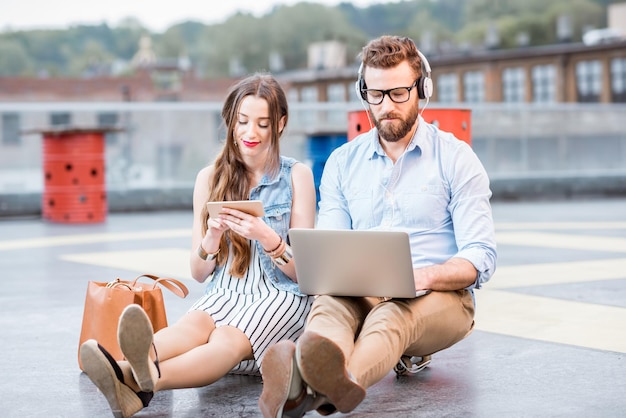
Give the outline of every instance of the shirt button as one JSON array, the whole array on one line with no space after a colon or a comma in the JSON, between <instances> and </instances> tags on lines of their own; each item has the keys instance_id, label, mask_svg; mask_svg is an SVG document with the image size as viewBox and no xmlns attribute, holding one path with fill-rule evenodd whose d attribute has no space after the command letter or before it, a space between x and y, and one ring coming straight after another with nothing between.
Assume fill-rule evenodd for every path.
<instances>
[{"instance_id":1,"label":"shirt button","mask_svg":"<svg viewBox=\"0 0 626 418\"><path fill-rule=\"evenodd\" d=\"M427 187L426 186L422 186L421 190L424 192L428 191L427 190Z\"/></svg>"},{"instance_id":2,"label":"shirt button","mask_svg":"<svg viewBox=\"0 0 626 418\"><path fill-rule=\"evenodd\" d=\"M278 220L282 220L282 215L277 215L276 218Z\"/></svg>"}]
</instances>

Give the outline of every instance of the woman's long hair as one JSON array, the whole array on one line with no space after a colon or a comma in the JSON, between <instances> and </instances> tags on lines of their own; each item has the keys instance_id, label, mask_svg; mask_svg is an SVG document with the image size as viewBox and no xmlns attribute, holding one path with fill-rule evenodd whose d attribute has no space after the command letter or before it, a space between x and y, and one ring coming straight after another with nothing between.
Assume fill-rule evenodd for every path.
<instances>
[{"instance_id":1,"label":"woman's long hair","mask_svg":"<svg viewBox=\"0 0 626 418\"><path fill-rule=\"evenodd\" d=\"M252 184L252 174L245 165L236 142L235 135L239 109L244 97L252 96L266 100L268 104L270 125L271 129L269 150L265 168L266 174L272 178L278 174L280 169L280 155L279 142L282 132L280 128L280 119L284 118L283 130L287 124L288 116L288 105L284 91L277 81L269 74L258 73L241 80L231 87L229 91L221 112L223 122L227 129L227 133L224 146L214 162L214 172L212 177L209 181L209 192L208 201L248 200ZM244 277L250 262L250 241L228 230L221 238L220 249L217 259L217 265L223 265L228 259L228 239L232 243L233 253L233 263L229 273L236 277ZM203 221L203 235L207 233L207 226L208 212L204 204L202 215Z\"/></svg>"}]
</instances>

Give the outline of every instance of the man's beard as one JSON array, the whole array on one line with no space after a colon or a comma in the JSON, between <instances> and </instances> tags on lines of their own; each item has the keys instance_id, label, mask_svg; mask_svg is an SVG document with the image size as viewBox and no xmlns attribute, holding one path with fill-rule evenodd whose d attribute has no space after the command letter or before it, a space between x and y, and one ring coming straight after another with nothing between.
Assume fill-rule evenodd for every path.
<instances>
[{"instance_id":1,"label":"man's beard","mask_svg":"<svg viewBox=\"0 0 626 418\"><path fill-rule=\"evenodd\" d=\"M417 119L419 111L419 109L417 102L411 109L405 120L399 116L400 125L396 127L392 124L387 124L383 126L380 122L380 120L388 117L398 117L398 115L392 113L382 114L377 120L370 107L369 112L371 117L374 121L376 127L381 138L388 142L397 142L406 136L411 130Z\"/></svg>"}]
</instances>

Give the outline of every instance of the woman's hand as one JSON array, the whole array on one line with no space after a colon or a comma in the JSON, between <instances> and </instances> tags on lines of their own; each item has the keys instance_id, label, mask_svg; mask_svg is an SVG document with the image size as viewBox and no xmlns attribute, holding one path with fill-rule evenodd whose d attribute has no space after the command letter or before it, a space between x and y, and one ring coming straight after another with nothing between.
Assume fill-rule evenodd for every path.
<instances>
[{"instance_id":1,"label":"woman's hand","mask_svg":"<svg viewBox=\"0 0 626 418\"><path fill-rule=\"evenodd\" d=\"M204 250L209 253L213 253L218 250L221 237L224 232L229 229L229 228L222 219L216 218L208 218L207 223L207 231L203 238L202 237L201 245Z\"/></svg>"},{"instance_id":2,"label":"woman's hand","mask_svg":"<svg viewBox=\"0 0 626 418\"><path fill-rule=\"evenodd\" d=\"M218 219L232 231L237 234L247 239L259 241L264 248L274 248L279 241L278 235L260 218L235 209L227 208L223 208L223 212Z\"/></svg>"}]
</instances>

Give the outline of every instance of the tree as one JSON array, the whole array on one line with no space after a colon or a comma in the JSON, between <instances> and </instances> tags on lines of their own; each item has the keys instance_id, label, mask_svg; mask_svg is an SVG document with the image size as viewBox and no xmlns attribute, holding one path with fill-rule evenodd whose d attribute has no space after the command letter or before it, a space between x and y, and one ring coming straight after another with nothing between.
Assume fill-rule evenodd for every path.
<instances>
[{"instance_id":1,"label":"tree","mask_svg":"<svg viewBox=\"0 0 626 418\"><path fill-rule=\"evenodd\" d=\"M83 76L94 76L108 74L111 65L115 57L108 51L104 47L100 42L90 39L85 42L82 49L79 54L73 53L69 62L68 69L70 74L79 74Z\"/></svg>"},{"instance_id":2,"label":"tree","mask_svg":"<svg viewBox=\"0 0 626 418\"><path fill-rule=\"evenodd\" d=\"M114 28L105 24L73 26L65 30L37 30L0 33L0 62L4 63L0 72L30 74L44 71L51 75L79 75L96 60L101 65L107 60L130 61L137 51L140 38L146 34L154 40L154 48L159 58L179 58L183 55L189 56L196 74L206 77L227 76L233 68L245 73L270 69L270 56L289 70L307 67L307 49L311 43L328 40L338 40L347 44L348 60L355 58L368 39L384 34L408 35L429 51L444 51L454 48L484 47L487 32L496 28L501 48L516 48L521 34L526 34L530 45L542 45L563 41L557 37L557 24L565 15L571 25L572 41L579 41L587 27L606 27L606 6L623 0L405 0L360 8L346 1L333 8L310 2L299 2L292 6L278 5L262 17L239 13L218 24L208 25L194 21L178 23L162 33L152 33L137 19L130 17L123 20Z\"/></svg>"},{"instance_id":3,"label":"tree","mask_svg":"<svg viewBox=\"0 0 626 418\"><path fill-rule=\"evenodd\" d=\"M276 50L281 52L286 67L291 69L306 68L308 57L308 48L311 43L332 40L339 40L347 44L348 58L355 57L367 40L366 35L361 31L350 24L346 18L338 9L306 2L290 6L283 6L276 9L268 18L268 25L270 29L270 44Z\"/></svg>"},{"instance_id":4,"label":"tree","mask_svg":"<svg viewBox=\"0 0 626 418\"><path fill-rule=\"evenodd\" d=\"M23 47L18 41L11 39L0 39L0 76L9 76L32 75L32 70L33 68L32 61Z\"/></svg>"}]
</instances>

